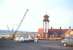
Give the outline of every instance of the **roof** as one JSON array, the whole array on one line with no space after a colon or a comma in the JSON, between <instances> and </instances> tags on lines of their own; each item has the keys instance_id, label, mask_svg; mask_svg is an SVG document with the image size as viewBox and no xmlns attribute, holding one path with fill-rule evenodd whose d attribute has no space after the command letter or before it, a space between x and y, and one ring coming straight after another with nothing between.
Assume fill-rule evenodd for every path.
<instances>
[{"instance_id":1,"label":"roof","mask_svg":"<svg viewBox=\"0 0 73 50\"><path fill-rule=\"evenodd\" d=\"M60 35L65 33L68 32L69 29L48 29L48 34L50 35L55 34ZM45 30L42 29L39 29L38 32L41 33ZM73 29L72 28L72 30L73 30Z\"/></svg>"},{"instance_id":2,"label":"roof","mask_svg":"<svg viewBox=\"0 0 73 50\"><path fill-rule=\"evenodd\" d=\"M50 35L53 34L58 34L56 35L64 34L64 30L60 29L49 29L48 31L48 35L49 33Z\"/></svg>"}]
</instances>

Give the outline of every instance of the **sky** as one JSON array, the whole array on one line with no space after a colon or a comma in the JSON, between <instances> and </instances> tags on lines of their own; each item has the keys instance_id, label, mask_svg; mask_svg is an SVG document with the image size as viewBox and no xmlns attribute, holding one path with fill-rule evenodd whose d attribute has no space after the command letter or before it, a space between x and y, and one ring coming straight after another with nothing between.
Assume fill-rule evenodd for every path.
<instances>
[{"instance_id":1,"label":"sky","mask_svg":"<svg viewBox=\"0 0 73 50\"><path fill-rule=\"evenodd\" d=\"M0 0L0 29L4 30L2 29L8 30L8 28L9 26L9 30L10 30L14 29L15 31L20 21L25 13L26 9L30 9L29 10L27 13L21 26L18 30L35 32L38 31L38 28L42 28L43 26L43 17L46 13L49 17L49 21L50 19L49 26L49 30L52 26L55 30L55 28L61 28L59 27L65 28L69 28L70 25L73 29L73 21L72 23L73 19L73 0ZM8 27L7 26L8 24Z\"/></svg>"}]
</instances>

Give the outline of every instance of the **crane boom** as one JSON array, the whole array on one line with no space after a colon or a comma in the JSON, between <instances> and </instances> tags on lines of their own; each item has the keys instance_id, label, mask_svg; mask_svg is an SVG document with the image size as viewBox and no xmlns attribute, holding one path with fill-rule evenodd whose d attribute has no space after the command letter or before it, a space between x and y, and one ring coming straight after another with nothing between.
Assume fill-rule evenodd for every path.
<instances>
[{"instance_id":1,"label":"crane boom","mask_svg":"<svg viewBox=\"0 0 73 50\"><path fill-rule=\"evenodd\" d=\"M24 19L24 18L26 15L28 11L28 8L26 11L19 24L15 31L15 34L17 32L21 25Z\"/></svg>"}]
</instances>

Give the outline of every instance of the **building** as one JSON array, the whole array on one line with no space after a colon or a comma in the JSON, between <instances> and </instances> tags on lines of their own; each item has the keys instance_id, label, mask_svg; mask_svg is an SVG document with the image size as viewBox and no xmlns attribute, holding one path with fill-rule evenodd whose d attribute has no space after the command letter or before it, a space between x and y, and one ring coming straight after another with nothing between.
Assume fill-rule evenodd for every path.
<instances>
[{"instance_id":1,"label":"building","mask_svg":"<svg viewBox=\"0 0 73 50\"><path fill-rule=\"evenodd\" d=\"M49 16L47 14L42 17L44 17L43 22L43 36L42 34L43 37L41 38L48 39L48 30L49 26L48 28L49 24Z\"/></svg>"},{"instance_id":2,"label":"building","mask_svg":"<svg viewBox=\"0 0 73 50\"><path fill-rule=\"evenodd\" d=\"M43 39L56 38L63 38L67 35L70 35L68 36L73 35L73 28L72 30L70 26L69 29L62 29L61 27L58 29L53 29L52 26L50 30L49 27L49 16L47 15L42 16L44 17L43 22L43 28L39 28L38 30L38 34L37 35L38 39Z\"/></svg>"},{"instance_id":3,"label":"building","mask_svg":"<svg viewBox=\"0 0 73 50\"><path fill-rule=\"evenodd\" d=\"M73 29L69 30L70 29L48 29L48 33L47 36L48 34L48 39L51 38L63 38L67 36L73 36ZM37 35L38 39L46 39L41 36L45 36L44 35L43 31L44 33L43 28L39 28L38 31L38 37Z\"/></svg>"}]
</instances>

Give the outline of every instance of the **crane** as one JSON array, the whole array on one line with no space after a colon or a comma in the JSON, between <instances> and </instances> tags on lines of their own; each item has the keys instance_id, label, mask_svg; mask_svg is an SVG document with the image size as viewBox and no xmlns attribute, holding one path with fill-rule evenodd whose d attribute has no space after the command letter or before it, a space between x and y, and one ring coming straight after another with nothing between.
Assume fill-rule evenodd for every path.
<instances>
[{"instance_id":1,"label":"crane","mask_svg":"<svg viewBox=\"0 0 73 50\"><path fill-rule=\"evenodd\" d=\"M8 30L8 32L13 32L14 30L12 27L11 31L8 25L6 26Z\"/></svg>"},{"instance_id":2,"label":"crane","mask_svg":"<svg viewBox=\"0 0 73 50\"><path fill-rule=\"evenodd\" d=\"M8 30L8 32L10 32L10 29L8 25L6 26Z\"/></svg>"},{"instance_id":3,"label":"crane","mask_svg":"<svg viewBox=\"0 0 73 50\"><path fill-rule=\"evenodd\" d=\"M26 10L23 17L22 18L17 27L13 35L13 40L15 38L15 34L19 31L18 30L20 27L26 15L29 10L27 8Z\"/></svg>"}]
</instances>

